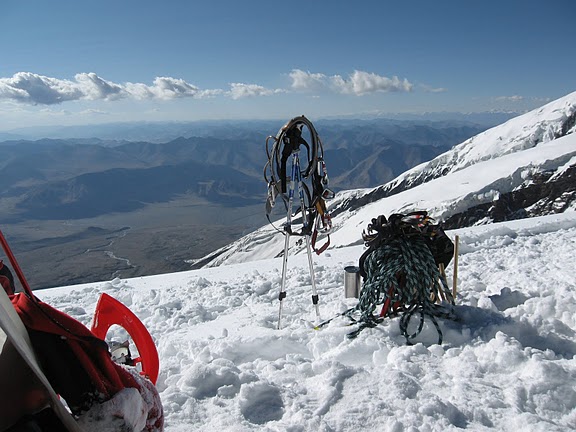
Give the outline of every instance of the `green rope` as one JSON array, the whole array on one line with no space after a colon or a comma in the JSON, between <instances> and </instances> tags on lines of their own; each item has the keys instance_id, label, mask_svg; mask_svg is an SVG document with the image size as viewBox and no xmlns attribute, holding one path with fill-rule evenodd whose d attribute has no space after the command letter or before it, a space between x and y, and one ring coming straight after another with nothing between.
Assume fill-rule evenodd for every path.
<instances>
[{"instance_id":1,"label":"green rope","mask_svg":"<svg viewBox=\"0 0 576 432\"><path fill-rule=\"evenodd\" d=\"M390 315L393 305L398 304L405 308L400 321L400 328L409 345L422 330L424 323L425 317L429 317L438 332L440 345L442 341L442 333L435 317L449 317L449 313L431 300L433 292L437 293L442 292L449 303L453 304L453 299L445 278L441 276L429 247L421 236L393 237L382 243L367 256L364 262L364 271L366 275L356 309L360 311L360 327L354 332L350 333L349 337L356 337L365 327L374 327L382 320L374 317L374 312L378 305L385 304L388 299L389 309L384 311L384 315ZM408 326L412 316L420 314L420 322L415 333L408 334Z\"/></svg>"}]
</instances>

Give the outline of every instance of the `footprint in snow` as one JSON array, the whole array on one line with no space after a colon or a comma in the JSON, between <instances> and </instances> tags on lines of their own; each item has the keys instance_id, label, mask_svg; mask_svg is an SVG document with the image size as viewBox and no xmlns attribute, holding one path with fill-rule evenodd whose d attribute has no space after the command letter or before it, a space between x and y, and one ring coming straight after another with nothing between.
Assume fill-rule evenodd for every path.
<instances>
[{"instance_id":1,"label":"footprint in snow","mask_svg":"<svg viewBox=\"0 0 576 432\"><path fill-rule=\"evenodd\" d=\"M243 385L240 392L240 409L243 416L252 423L257 424L265 424L266 422L280 420L284 413L284 404L280 392L278 388L266 383L259 382Z\"/></svg>"}]
</instances>

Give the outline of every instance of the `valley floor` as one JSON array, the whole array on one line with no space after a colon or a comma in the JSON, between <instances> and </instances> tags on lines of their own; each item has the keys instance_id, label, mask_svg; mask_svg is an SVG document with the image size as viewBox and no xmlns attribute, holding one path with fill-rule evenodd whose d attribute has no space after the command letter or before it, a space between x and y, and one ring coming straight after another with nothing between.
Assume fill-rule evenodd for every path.
<instances>
[{"instance_id":1,"label":"valley floor","mask_svg":"<svg viewBox=\"0 0 576 432\"><path fill-rule=\"evenodd\" d=\"M30 221L16 224L1 224L1 228L34 290L97 280L108 280L117 277L125 278L182 271L192 268L189 260L201 258L211 252L236 240L257 227L265 224L263 205L229 208L209 203L202 199L185 197L170 203L151 204L140 210L128 213L116 213L90 219Z\"/></svg>"}]
</instances>

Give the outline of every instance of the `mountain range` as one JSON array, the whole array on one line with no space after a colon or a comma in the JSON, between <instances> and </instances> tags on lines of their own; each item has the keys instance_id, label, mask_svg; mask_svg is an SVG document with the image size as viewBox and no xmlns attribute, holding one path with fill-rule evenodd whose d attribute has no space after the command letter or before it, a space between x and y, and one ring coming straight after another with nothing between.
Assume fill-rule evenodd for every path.
<instances>
[{"instance_id":1,"label":"mountain range","mask_svg":"<svg viewBox=\"0 0 576 432\"><path fill-rule=\"evenodd\" d=\"M273 121L254 122L204 123L184 126L165 124L159 129L141 127L141 133L157 130L158 135L151 135L151 141L127 141L119 138L130 134L90 136L80 135L76 138L49 137L36 140L13 140L0 142L0 224L25 267L31 270L31 283L36 288L106 279L117 276L132 277L188 269L187 259L198 259L265 224L264 204L267 189L262 173L266 161L265 138L275 134L284 123ZM315 123L322 140L332 188L337 191L360 187L372 187L386 183L405 171L446 151L456 144L487 129L484 125L461 121L390 120L375 118L363 119L321 120ZM171 126L183 135L164 142L153 142L152 138L164 136ZM140 126L134 123L129 130L137 132Z\"/></svg>"},{"instance_id":2,"label":"mountain range","mask_svg":"<svg viewBox=\"0 0 576 432\"><path fill-rule=\"evenodd\" d=\"M276 256L283 253L283 239L265 220L263 208L266 190L261 171L265 163L264 140L282 125L274 121L198 123L183 136L164 142L115 140L113 136L3 141L0 148L4 156L0 163L0 222L25 267L31 270L34 288L184 270L188 268ZM451 121L405 120L375 118L355 119L327 119L314 122L324 146L331 187L339 194L330 204L335 229L330 237L332 248L360 242L360 233L373 216L415 208L425 209L449 228L560 211L571 208L574 190L574 169L569 157L572 141L557 151L552 161L542 161L546 143L561 143L574 132L574 94L491 128L460 119ZM536 162L521 162L514 172L486 175L498 171L488 165L506 156L529 155L531 149L539 154ZM446 190L446 202L442 205L426 202L426 187L440 187ZM478 185L457 186L452 176L464 171L478 169L472 176L479 179ZM337 231L349 220L357 224L358 237L342 242ZM463 189L465 195L453 194ZM302 250L296 243L293 251Z\"/></svg>"},{"instance_id":3,"label":"mountain range","mask_svg":"<svg viewBox=\"0 0 576 432\"><path fill-rule=\"evenodd\" d=\"M112 213L133 211L150 203L169 202L178 196L189 194L202 197L229 207L237 207L263 200L265 192L262 181L262 170L266 160L263 145L265 134L256 128L250 132L244 128L228 128L220 132L228 137L181 137L162 144L147 142L115 142L91 139L45 139L34 141L7 141L0 144L0 149L4 156L0 166L0 200L3 210L0 221L15 223L20 220L49 219L80 219ZM329 161L333 186L336 190L379 185L394 178L404 171L445 151L461 140L482 130L481 126L442 124L420 124L411 122L349 121L344 124L331 122L327 131L325 160Z\"/></svg>"}]
</instances>

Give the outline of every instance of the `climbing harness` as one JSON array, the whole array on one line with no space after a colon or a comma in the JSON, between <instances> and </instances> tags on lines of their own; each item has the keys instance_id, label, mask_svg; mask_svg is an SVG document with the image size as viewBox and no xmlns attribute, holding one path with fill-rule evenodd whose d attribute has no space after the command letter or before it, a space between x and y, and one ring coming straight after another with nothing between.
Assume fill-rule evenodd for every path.
<instances>
[{"instance_id":1,"label":"climbing harness","mask_svg":"<svg viewBox=\"0 0 576 432\"><path fill-rule=\"evenodd\" d=\"M266 151L268 160L264 168L264 178L268 187L268 194L266 204L266 215L269 221L273 226L270 216L278 198L282 199L286 212L294 210L289 208L290 200L297 191L300 199L300 206L293 212L292 217L301 214L300 231L293 229L296 221L292 219L289 227L284 226L283 232L289 229L289 235L311 236L311 246L317 254L321 254L330 244L329 234L332 228L331 218L326 205L326 201L334 197L334 192L327 187L329 180L323 154L323 146L318 134L312 123L304 115L292 119L280 129L276 136L268 136L266 140ZM326 244L316 249L316 242L320 234L327 235ZM304 162L300 155L301 145L306 148L306 158ZM291 157L291 170L288 172L288 161ZM309 143L304 137L309 137Z\"/></svg>"},{"instance_id":2,"label":"climbing harness","mask_svg":"<svg viewBox=\"0 0 576 432\"><path fill-rule=\"evenodd\" d=\"M279 295L279 311L278 328L281 328L282 306L286 293L285 286L290 236L302 236L305 240L313 292L312 301L319 319L318 297L314 276L311 249L320 255L330 244L329 234L332 228L332 222L325 201L335 195L328 187L328 177L323 155L323 146L314 126L304 115L292 119L281 128L276 136L269 136L266 140L266 149L268 160L264 168L264 178L268 187L268 195L266 203L266 215L270 223L285 236L281 289ZM273 225L270 215L279 197L283 201L286 212L286 219L281 230ZM320 248L315 245L320 234L326 235L326 242ZM299 157L303 146L306 150L306 160ZM297 195L300 205L294 211L294 201ZM290 170L287 164L291 160Z\"/></svg>"}]
</instances>

